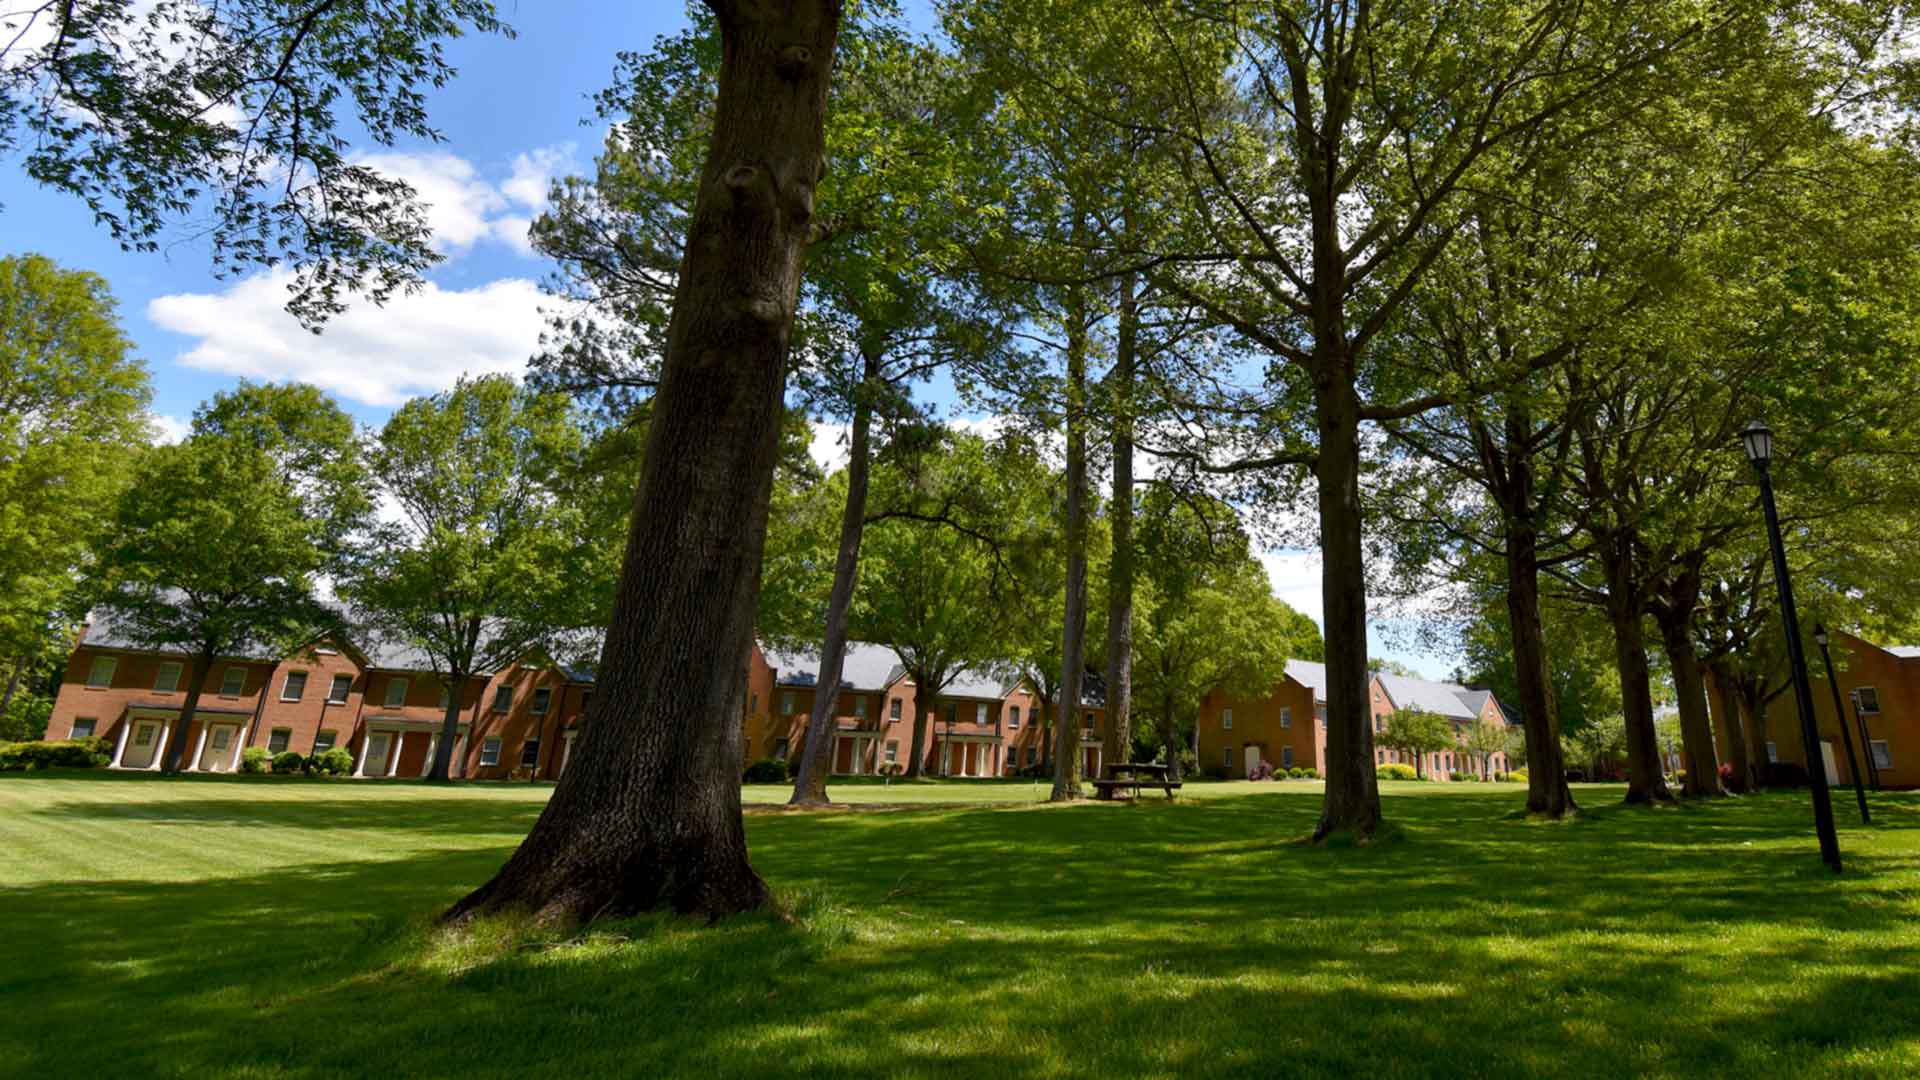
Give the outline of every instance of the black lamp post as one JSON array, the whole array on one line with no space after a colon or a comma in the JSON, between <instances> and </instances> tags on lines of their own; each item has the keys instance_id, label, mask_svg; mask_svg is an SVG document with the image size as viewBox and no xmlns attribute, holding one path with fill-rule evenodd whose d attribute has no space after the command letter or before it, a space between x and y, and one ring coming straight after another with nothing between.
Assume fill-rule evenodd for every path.
<instances>
[{"instance_id":1,"label":"black lamp post","mask_svg":"<svg viewBox=\"0 0 1920 1080\"><path fill-rule=\"evenodd\" d=\"M1837 684L1837 676L1831 661L1829 646L1830 639L1822 623L1816 623L1813 632L1814 639L1821 650L1835 706L1837 724L1840 730L1856 795L1862 824L1870 823L1870 816L1864 792L1864 784Z\"/></svg>"},{"instance_id":2,"label":"black lamp post","mask_svg":"<svg viewBox=\"0 0 1920 1080\"><path fill-rule=\"evenodd\" d=\"M1849 693L1866 760L1869 781L1877 792L1882 790L1877 761L1872 752L1872 741L1865 713L1862 707L1859 691L1855 689Z\"/></svg>"},{"instance_id":3,"label":"black lamp post","mask_svg":"<svg viewBox=\"0 0 1920 1080\"><path fill-rule=\"evenodd\" d=\"M1772 432L1756 419L1740 432L1747 455L1758 476L1785 632L1788 657L1794 685L1818 837L1824 861L1837 873L1842 869L1826 774L1813 713L1812 698L1770 476Z\"/></svg>"}]
</instances>

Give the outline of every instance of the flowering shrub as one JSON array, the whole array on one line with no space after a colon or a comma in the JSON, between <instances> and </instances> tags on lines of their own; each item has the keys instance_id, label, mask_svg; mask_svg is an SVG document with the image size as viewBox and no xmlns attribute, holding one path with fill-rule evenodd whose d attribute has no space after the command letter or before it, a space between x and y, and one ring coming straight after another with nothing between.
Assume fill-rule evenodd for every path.
<instances>
[{"instance_id":1,"label":"flowering shrub","mask_svg":"<svg viewBox=\"0 0 1920 1080\"><path fill-rule=\"evenodd\" d=\"M1259 781L1272 780L1274 776L1274 767L1267 761L1261 760L1248 775L1248 779Z\"/></svg>"},{"instance_id":2,"label":"flowering shrub","mask_svg":"<svg viewBox=\"0 0 1920 1080\"><path fill-rule=\"evenodd\" d=\"M1401 763L1390 763L1377 766L1376 772L1377 779L1388 780L1413 780L1418 779L1418 774L1413 766Z\"/></svg>"}]
</instances>

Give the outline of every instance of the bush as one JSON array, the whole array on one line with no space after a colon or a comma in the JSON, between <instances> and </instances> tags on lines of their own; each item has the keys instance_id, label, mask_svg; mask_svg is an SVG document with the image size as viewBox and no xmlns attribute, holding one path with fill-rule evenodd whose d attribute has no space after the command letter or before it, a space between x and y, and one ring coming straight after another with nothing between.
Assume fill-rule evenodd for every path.
<instances>
[{"instance_id":1,"label":"bush","mask_svg":"<svg viewBox=\"0 0 1920 1080\"><path fill-rule=\"evenodd\" d=\"M1249 774L1247 778L1252 781L1264 781L1274 779L1275 772L1272 764L1264 760L1260 760Z\"/></svg>"},{"instance_id":2,"label":"bush","mask_svg":"<svg viewBox=\"0 0 1920 1080\"><path fill-rule=\"evenodd\" d=\"M1808 774L1802 766L1791 762L1776 762L1765 765L1762 772L1763 786L1771 788L1794 788L1805 787L1809 782Z\"/></svg>"},{"instance_id":3,"label":"bush","mask_svg":"<svg viewBox=\"0 0 1920 1080\"><path fill-rule=\"evenodd\" d=\"M290 774L304 771L306 766L306 757L296 752L289 750L272 756L271 767L273 774Z\"/></svg>"},{"instance_id":4,"label":"bush","mask_svg":"<svg viewBox=\"0 0 1920 1080\"><path fill-rule=\"evenodd\" d=\"M58 767L69 768L87 768L104 766L111 761L112 742L102 737L75 740L35 741L0 744L0 771L26 771Z\"/></svg>"},{"instance_id":5,"label":"bush","mask_svg":"<svg viewBox=\"0 0 1920 1080\"><path fill-rule=\"evenodd\" d=\"M782 783L787 781L790 775L787 761L779 758L767 758L747 766L744 778L746 783Z\"/></svg>"},{"instance_id":6,"label":"bush","mask_svg":"<svg viewBox=\"0 0 1920 1080\"><path fill-rule=\"evenodd\" d=\"M1473 782L1478 779L1474 774L1456 770L1450 772L1449 777L1450 781L1455 782Z\"/></svg>"},{"instance_id":7,"label":"bush","mask_svg":"<svg viewBox=\"0 0 1920 1080\"><path fill-rule=\"evenodd\" d=\"M1320 776L1316 769L1311 767L1302 767L1297 770L1298 778L1309 780L1319 780Z\"/></svg>"},{"instance_id":8,"label":"bush","mask_svg":"<svg viewBox=\"0 0 1920 1080\"><path fill-rule=\"evenodd\" d=\"M353 770L354 764L352 755L343 747L336 746L307 758L305 764L306 772L324 775L347 775Z\"/></svg>"},{"instance_id":9,"label":"bush","mask_svg":"<svg viewBox=\"0 0 1920 1080\"><path fill-rule=\"evenodd\" d=\"M1401 763L1390 763L1377 766L1376 777L1381 780L1413 780L1418 779L1418 774L1413 766Z\"/></svg>"},{"instance_id":10,"label":"bush","mask_svg":"<svg viewBox=\"0 0 1920 1080\"><path fill-rule=\"evenodd\" d=\"M240 765L240 772L250 774L263 774L269 771L271 760L270 754L263 748L255 746L246 748L242 751Z\"/></svg>"},{"instance_id":11,"label":"bush","mask_svg":"<svg viewBox=\"0 0 1920 1080\"><path fill-rule=\"evenodd\" d=\"M1185 776L1194 776L1201 775L1201 769L1198 756L1190 747L1180 750L1178 757L1180 775Z\"/></svg>"},{"instance_id":12,"label":"bush","mask_svg":"<svg viewBox=\"0 0 1920 1080\"><path fill-rule=\"evenodd\" d=\"M1500 782L1519 783L1527 783L1529 780L1529 775L1526 769L1517 769L1500 775L1498 778Z\"/></svg>"}]
</instances>

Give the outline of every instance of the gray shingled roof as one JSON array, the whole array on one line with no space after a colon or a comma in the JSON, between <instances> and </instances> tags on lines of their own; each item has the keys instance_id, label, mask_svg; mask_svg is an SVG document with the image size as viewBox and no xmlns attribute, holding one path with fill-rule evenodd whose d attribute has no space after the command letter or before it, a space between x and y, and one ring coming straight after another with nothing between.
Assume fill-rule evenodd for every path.
<instances>
[{"instance_id":1,"label":"gray shingled roof","mask_svg":"<svg viewBox=\"0 0 1920 1080\"><path fill-rule=\"evenodd\" d=\"M998 701L1006 697L1021 681L1019 675L1013 671L997 672L991 670L967 669L958 674L941 694L946 697Z\"/></svg>"},{"instance_id":2,"label":"gray shingled roof","mask_svg":"<svg viewBox=\"0 0 1920 1080\"><path fill-rule=\"evenodd\" d=\"M1490 691L1482 690L1464 689L1459 694L1464 704L1477 716L1481 713L1486 702L1493 696Z\"/></svg>"},{"instance_id":3,"label":"gray shingled roof","mask_svg":"<svg viewBox=\"0 0 1920 1080\"><path fill-rule=\"evenodd\" d=\"M1396 707L1419 709L1449 718L1470 720L1478 717L1480 711L1469 704L1466 696L1474 692L1455 684L1441 683L1388 673L1379 673L1378 678Z\"/></svg>"},{"instance_id":4,"label":"gray shingled roof","mask_svg":"<svg viewBox=\"0 0 1920 1080\"><path fill-rule=\"evenodd\" d=\"M893 651L885 646L862 642L848 642L842 665L841 682L843 688L872 691L884 690L898 680L903 672ZM811 687L817 684L820 659L818 651L780 652L768 650L765 655L768 664L775 669L776 684L784 686Z\"/></svg>"},{"instance_id":5,"label":"gray shingled roof","mask_svg":"<svg viewBox=\"0 0 1920 1080\"><path fill-rule=\"evenodd\" d=\"M1920 658L1920 646L1887 646L1884 650L1897 658L1910 659Z\"/></svg>"},{"instance_id":6,"label":"gray shingled roof","mask_svg":"<svg viewBox=\"0 0 1920 1080\"><path fill-rule=\"evenodd\" d=\"M154 646L136 641L115 629L110 613L97 609L89 614L88 623L80 644L101 648L143 651L172 655L189 655L191 650L184 646ZM225 658L254 660L271 662L280 659L272 651L257 643L249 643L235 652L226 654Z\"/></svg>"},{"instance_id":7,"label":"gray shingled roof","mask_svg":"<svg viewBox=\"0 0 1920 1080\"><path fill-rule=\"evenodd\" d=\"M1285 667L1285 672L1287 676L1312 689L1314 700L1317 704L1326 702L1328 681L1324 663L1293 659L1287 659Z\"/></svg>"}]
</instances>

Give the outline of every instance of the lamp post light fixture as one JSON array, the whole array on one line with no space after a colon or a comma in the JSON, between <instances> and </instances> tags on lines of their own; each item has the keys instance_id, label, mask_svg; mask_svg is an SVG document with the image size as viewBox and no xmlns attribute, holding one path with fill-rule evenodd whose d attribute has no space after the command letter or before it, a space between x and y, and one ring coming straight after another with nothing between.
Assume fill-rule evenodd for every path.
<instances>
[{"instance_id":1,"label":"lamp post light fixture","mask_svg":"<svg viewBox=\"0 0 1920 1080\"><path fill-rule=\"evenodd\" d=\"M1837 683L1837 675L1833 666L1829 648L1830 638L1823 625L1817 622L1813 631L1813 637L1821 651L1834 702L1837 726L1840 730L1856 795L1860 815L1863 824L1870 824L1870 815L1864 793L1865 789L1859 761L1856 757L1851 736Z\"/></svg>"},{"instance_id":2,"label":"lamp post light fixture","mask_svg":"<svg viewBox=\"0 0 1920 1080\"><path fill-rule=\"evenodd\" d=\"M1842 869L1824 761L1813 713L1812 698L1771 480L1772 432L1756 419L1739 433L1748 457L1757 473L1768 534L1802 736L1817 833L1823 859L1836 874Z\"/></svg>"}]
</instances>

